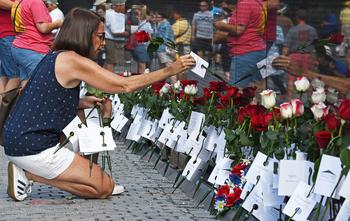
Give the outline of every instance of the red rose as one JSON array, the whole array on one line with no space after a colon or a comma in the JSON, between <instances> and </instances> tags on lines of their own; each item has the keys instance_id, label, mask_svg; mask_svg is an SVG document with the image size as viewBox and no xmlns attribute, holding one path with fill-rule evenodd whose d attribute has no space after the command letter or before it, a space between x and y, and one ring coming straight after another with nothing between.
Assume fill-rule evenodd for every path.
<instances>
[{"instance_id":1,"label":"red rose","mask_svg":"<svg viewBox=\"0 0 350 221\"><path fill-rule=\"evenodd\" d=\"M320 149L323 149L327 147L330 141L332 136L330 132L328 131L318 131L320 132L316 132L314 135L316 139L316 141Z\"/></svg>"},{"instance_id":2,"label":"red rose","mask_svg":"<svg viewBox=\"0 0 350 221\"><path fill-rule=\"evenodd\" d=\"M257 88L256 86L252 87L248 87L243 89L243 95L250 98L256 97L255 96Z\"/></svg>"},{"instance_id":3,"label":"red rose","mask_svg":"<svg viewBox=\"0 0 350 221\"><path fill-rule=\"evenodd\" d=\"M204 105L205 103L205 98L203 97L197 98L199 97L195 97L194 100L194 104L195 106L200 105Z\"/></svg>"},{"instance_id":4,"label":"red rose","mask_svg":"<svg viewBox=\"0 0 350 221\"><path fill-rule=\"evenodd\" d=\"M213 82L209 82L209 89L212 91L223 91L227 89L227 86L225 82L219 81L211 81Z\"/></svg>"},{"instance_id":5,"label":"red rose","mask_svg":"<svg viewBox=\"0 0 350 221\"><path fill-rule=\"evenodd\" d=\"M261 113L253 115L251 120L252 128L256 130L258 132L266 131L268 127L270 121L273 117L272 118L272 113L267 114L263 113Z\"/></svg>"},{"instance_id":6,"label":"red rose","mask_svg":"<svg viewBox=\"0 0 350 221\"><path fill-rule=\"evenodd\" d=\"M239 199L240 201L241 192L242 194L242 189L238 187L235 187L234 190L234 192L226 196L226 207L230 207L234 205Z\"/></svg>"},{"instance_id":7,"label":"red rose","mask_svg":"<svg viewBox=\"0 0 350 221\"><path fill-rule=\"evenodd\" d=\"M196 85L197 87L198 81L194 80L181 80L181 85L182 83L183 87L186 87L188 85Z\"/></svg>"},{"instance_id":8,"label":"red rose","mask_svg":"<svg viewBox=\"0 0 350 221\"><path fill-rule=\"evenodd\" d=\"M206 99L211 99L212 94L211 93L209 89L208 88L204 88L203 90L203 94Z\"/></svg>"},{"instance_id":9,"label":"red rose","mask_svg":"<svg viewBox=\"0 0 350 221\"><path fill-rule=\"evenodd\" d=\"M230 189L231 188L227 185L222 185L224 186L220 186L217 191L217 196L225 196L229 195Z\"/></svg>"},{"instance_id":10,"label":"red rose","mask_svg":"<svg viewBox=\"0 0 350 221\"><path fill-rule=\"evenodd\" d=\"M214 107L218 110L221 110L226 109L226 106L222 105L217 105Z\"/></svg>"},{"instance_id":11,"label":"red rose","mask_svg":"<svg viewBox=\"0 0 350 221\"><path fill-rule=\"evenodd\" d=\"M153 93L159 93L159 92L161 89L165 84L165 82L160 82L156 83L151 86L153 90Z\"/></svg>"},{"instance_id":12,"label":"red rose","mask_svg":"<svg viewBox=\"0 0 350 221\"><path fill-rule=\"evenodd\" d=\"M145 31L142 31L134 33L136 40L138 43L142 43L150 41L150 35Z\"/></svg>"},{"instance_id":13,"label":"red rose","mask_svg":"<svg viewBox=\"0 0 350 221\"><path fill-rule=\"evenodd\" d=\"M230 97L234 97L238 94L239 90L237 87L231 86L232 87L228 87L226 91L226 95Z\"/></svg>"},{"instance_id":14,"label":"red rose","mask_svg":"<svg viewBox=\"0 0 350 221\"><path fill-rule=\"evenodd\" d=\"M328 115L324 117L324 120L328 129L328 130L333 131L338 129L340 125L340 120L336 118L337 117L333 114L332 113L328 114Z\"/></svg>"},{"instance_id":15,"label":"red rose","mask_svg":"<svg viewBox=\"0 0 350 221\"><path fill-rule=\"evenodd\" d=\"M343 119L347 121L350 121L350 99L344 99L343 101L342 99L340 106L338 108L339 116Z\"/></svg>"},{"instance_id":16,"label":"red rose","mask_svg":"<svg viewBox=\"0 0 350 221\"><path fill-rule=\"evenodd\" d=\"M220 101L223 106L229 106L230 104L230 97L222 95L221 97L220 95Z\"/></svg>"},{"instance_id":17,"label":"red rose","mask_svg":"<svg viewBox=\"0 0 350 221\"><path fill-rule=\"evenodd\" d=\"M344 35L337 33L335 33L331 35L329 39L329 42L337 45L343 44L342 43L344 40Z\"/></svg>"}]
</instances>

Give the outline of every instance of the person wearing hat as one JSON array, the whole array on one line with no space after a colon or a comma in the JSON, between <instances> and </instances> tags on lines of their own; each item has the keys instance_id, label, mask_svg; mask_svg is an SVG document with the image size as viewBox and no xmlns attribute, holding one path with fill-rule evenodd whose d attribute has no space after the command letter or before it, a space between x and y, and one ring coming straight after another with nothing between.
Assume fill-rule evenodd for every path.
<instances>
[{"instance_id":1,"label":"person wearing hat","mask_svg":"<svg viewBox=\"0 0 350 221\"><path fill-rule=\"evenodd\" d=\"M106 63L105 68L113 72L116 65L123 66L125 61L124 54L125 41L129 33L126 29L125 20L126 22L125 8L125 4L126 0L111 0L112 7L106 11L105 24L106 44L105 49L106 47Z\"/></svg>"},{"instance_id":2,"label":"person wearing hat","mask_svg":"<svg viewBox=\"0 0 350 221\"><path fill-rule=\"evenodd\" d=\"M46 0L45 3L49 11L50 17L51 15L52 22L54 22L58 20L64 20L64 15L62 11L58 8L58 4L59 4L57 0ZM53 31L52 29L52 33L55 37L59 30L60 29L54 29Z\"/></svg>"}]
</instances>

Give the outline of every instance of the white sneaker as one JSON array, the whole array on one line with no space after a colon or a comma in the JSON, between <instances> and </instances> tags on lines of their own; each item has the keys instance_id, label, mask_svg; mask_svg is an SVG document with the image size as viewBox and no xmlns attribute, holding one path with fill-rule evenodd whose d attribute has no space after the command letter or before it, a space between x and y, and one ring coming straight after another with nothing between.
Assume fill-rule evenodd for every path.
<instances>
[{"instance_id":1,"label":"white sneaker","mask_svg":"<svg viewBox=\"0 0 350 221\"><path fill-rule=\"evenodd\" d=\"M29 181L25 175L25 174L24 170L20 168L10 161L8 164L8 187L7 192L10 197L17 201L23 201L31 192L31 186L33 185L33 181Z\"/></svg>"},{"instance_id":2,"label":"white sneaker","mask_svg":"<svg viewBox=\"0 0 350 221\"><path fill-rule=\"evenodd\" d=\"M124 186L119 185L115 185L113 190L112 195L118 195L124 192L125 192L125 190Z\"/></svg>"}]
</instances>

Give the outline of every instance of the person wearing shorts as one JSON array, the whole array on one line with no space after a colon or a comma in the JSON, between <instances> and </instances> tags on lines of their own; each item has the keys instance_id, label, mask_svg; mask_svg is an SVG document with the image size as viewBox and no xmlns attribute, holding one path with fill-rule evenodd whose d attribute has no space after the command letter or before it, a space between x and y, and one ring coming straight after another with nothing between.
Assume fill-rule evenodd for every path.
<instances>
[{"instance_id":1,"label":"person wearing shorts","mask_svg":"<svg viewBox=\"0 0 350 221\"><path fill-rule=\"evenodd\" d=\"M209 60L211 59L213 50L213 38L214 28L213 26L214 22L214 18L213 14L209 9L209 3L206 1L200 1L200 11L194 14L192 22L192 34L191 39L192 45L192 49L196 54L197 52L199 56L204 57L206 51L207 53L208 51Z\"/></svg>"},{"instance_id":2,"label":"person wearing shorts","mask_svg":"<svg viewBox=\"0 0 350 221\"><path fill-rule=\"evenodd\" d=\"M31 76L38 63L50 50L53 38L51 31L58 28L62 25L62 20L57 20L52 22L49 12L45 4L42 0L24 0L15 3L13 7L13 14L16 34L11 51L18 67L20 79L22 81L22 85L25 85L27 81Z\"/></svg>"},{"instance_id":3,"label":"person wearing shorts","mask_svg":"<svg viewBox=\"0 0 350 221\"><path fill-rule=\"evenodd\" d=\"M11 53L11 49L13 42L15 34L13 26L11 19L11 8L13 5L14 0L9 0L5 3L1 3L0 6L0 59L1 63L0 68L0 93L10 90L19 86L19 82L18 73L14 58Z\"/></svg>"},{"instance_id":4,"label":"person wearing shorts","mask_svg":"<svg viewBox=\"0 0 350 221\"><path fill-rule=\"evenodd\" d=\"M10 161L8 165L8 195L15 200L21 201L27 198L33 182L37 182L53 186L83 198L94 198L103 199L115 194L119 194L124 191L124 187L116 184L112 178L97 165L93 163L90 176L90 161L76 153L64 148L55 152L59 144L63 129L75 118L78 109L84 109L103 104L103 99L87 97L79 99L80 85L83 81L92 87L112 94L132 92L193 68L195 61L190 55L180 57L171 67L140 76L132 76L126 79L101 67L93 61L104 46L104 26L103 19L95 13L85 9L75 8L69 12L53 45L52 52L48 53L39 63L20 98L13 108L5 124L3 132L3 144L6 156Z\"/></svg>"},{"instance_id":5,"label":"person wearing shorts","mask_svg":"<svg viewBox=\"0 0 350 221\"><path fill-rule=\"evenodd\" d=\"M266 45L263 34L265 33L265 13L262 0L226 0L227 5L233 11L228 24L221 22L216 22L215 27L219 30L226 31L230 33L227 43L229 49L229 53L231 57L230 83L242 88L249 86L250 84L254 84L262 89L262 78L257 68L256 63L257 63L266 57Z\"/></svg>"},{"instance_id":6,"label":"person wearing shorts","mask_svg":"<svg viewBox=\"0 0 350 221\"><path fill-rule=\"evenodd\" d=\"M126 27L125 23L126 18L125 11L125 0L111 0L112 8L107 10L105 17L106 26L105 30L106 36L106 57L105 66L108 70L113 72L116 66L124 66L125 60L125 39L130 33L125 29Z\"/></svg>"}]
</instances>

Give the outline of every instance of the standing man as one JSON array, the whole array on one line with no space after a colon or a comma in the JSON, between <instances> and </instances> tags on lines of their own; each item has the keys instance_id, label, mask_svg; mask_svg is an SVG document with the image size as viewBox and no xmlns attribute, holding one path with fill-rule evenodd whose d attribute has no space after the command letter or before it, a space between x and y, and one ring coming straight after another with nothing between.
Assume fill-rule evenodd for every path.
<instances>
[{"instance_id":1,"label":"standing man","mask_svg":"<svg viewBox=\"0 0 350 221\"><path fill-rule=\"evenodd\" d=\"M12 45L15 35L14 30L11 19L11 9L13 5L14 0L0 0L0 58L1 62L0 71L0 93L13 89L19 85L19 80L18 73L13 56L12 57L11 50Z\"/></svg>"},{"instance_id":2,"label":"standing man","mask_svg":"<svg viewBox=\"0 0 350 221\"><path fill-rule=\"evenodd\" d=\"M183 15L180 9L175 9L173 13L173 18L175 22L172 26L174 34L174 39L179 51L180 55L189 54L190 52L191 31L191 26L187 19L183 18Z\"/></svg>"},{"instance_id":3,"label":"standing man","mask_svg":"<svg viewBox=\"0 0 350 221\"><path fill-rule=\"evenodd\" d=\"M64 20L64 15L62 11L58 8L58 4L59 4L57 0L47 0L45 3L49 11L50 17L51 15L52 22L54 22L58 20ZM55 29L51 31L55 38L57 34L59 30L59 29Z\"/></svg>"},{"instance_id":4,"label":"standing man","mask_svg":"<svg viewBox=\"0 0 350 221\"><path fill-rule=\"evenodd\" d=\"M61 27L63 21L59 20L52 22L48 9L42 0L24 0L15 3L12 9L12 15L14 20L16 35L11 50L18 68L21 82L23 86L24 86L32 74L34 70L43 57L50 51L53 38L51 32L53 30Z\"/></svg>"},{"instance_id":5,"label":"standing man","mask_svg":"<svg viewBox=\"0 0 350 221\"><path fill-rule=\"evenodd\" d=\"M209 60L211 60L213 47L212 49L213 37L213 31L214 17L211 11L209 11L209 5L207 1L200 1L200 11L194 14L194 16L192 22L192 36L191 38L193 47L193 51L199 55L199 56L204 57L206 50L208 53Z\"/></svg>"},{"instance_id":6,"label":"standing man","mask_svg":"<svg viewBox=\"0 0 350 221\"><path fill-rule=\"evenodd\" d=\"M234 10L229 20L229 25L222 22L216 22L215 27L220 30L229 32L229 37L227 42L231 59L231 75L230 82L242 88L249 86L249 84L256 83L262 80L261 76L255 64L265 58L266 54L266 45L264 37L266 20L266 11L262 0L226 0L226 3ZM262 88L261 83L256 85ZM237 3L236 7L233 6Z\"/></svg>"},{"instance_id":7,"label":"standing man","mask_svg":"<svg viewBox=\"0 0 350 221\"><path fill-rule=\"evenodd\" d=\"M126 25L125 4L126 0L111 0L112 5L111 8L106 11L105 29L106 37L106 64L105 66L108 71L114 72L114 68L118 65L123 66L125 58L124 55L124 50L126 37L129 36L129 32L126 31Z\"/></svg>"}]
</instances>

